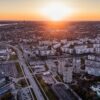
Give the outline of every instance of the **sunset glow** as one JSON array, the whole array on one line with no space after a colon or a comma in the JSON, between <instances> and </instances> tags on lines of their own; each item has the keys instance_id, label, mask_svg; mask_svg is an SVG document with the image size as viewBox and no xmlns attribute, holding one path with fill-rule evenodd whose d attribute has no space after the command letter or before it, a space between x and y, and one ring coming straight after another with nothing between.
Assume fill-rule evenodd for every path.
<instances>
[{"instance_id":1,"label":"sunset glow","mask_svg":"<svg viewBox=\"0 0 100 100\"><path fill-rule=\"evenodd\" d=\"M67 21L74 20L74 21L81 20L100 20L100 0L0 0L0 20L36 20L34 21L40 20L44 21L45 20L56 21L69 20Z\"/></svg>"},{"instance_id":2,"label":"sunset glow","mask_svg":"<svg viewBox=\"0 0 100 100\"><path fill-rule=\"evenodd\" d=\"M66 17L69 17L72 13L72 9L69 7L68 7L61 3L55 2L51 3L50 3L46 5L45 5L41 11L41 14L45 16L43 17L47 17L49 20L58 21L63 20L68 18Z\"/></svg>"}]
</instances>

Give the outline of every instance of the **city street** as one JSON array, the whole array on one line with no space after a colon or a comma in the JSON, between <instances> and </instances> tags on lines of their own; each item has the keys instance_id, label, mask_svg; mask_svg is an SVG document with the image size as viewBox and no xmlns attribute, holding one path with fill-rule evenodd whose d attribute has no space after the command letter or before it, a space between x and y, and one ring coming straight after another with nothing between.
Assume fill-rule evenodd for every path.
<instances>
[{"instance_id":1,"label":"city street","mask_svg":"<svg viewBox=\"0 0 100 100\"><path fill-rule=\"evenodd\" d=\"M19 59L19 62L22 67L24 72L30 83L30 85L31 85L34 92L36 96L37 100L44 100L44 98L39 88L31 74L26 64L24 59L23 58L22 52L17 48L8 44L2 43L0 44L4 45L3 44L14 49L15 50L16 50L17 55Z\"/></svg>"}]
</instances>

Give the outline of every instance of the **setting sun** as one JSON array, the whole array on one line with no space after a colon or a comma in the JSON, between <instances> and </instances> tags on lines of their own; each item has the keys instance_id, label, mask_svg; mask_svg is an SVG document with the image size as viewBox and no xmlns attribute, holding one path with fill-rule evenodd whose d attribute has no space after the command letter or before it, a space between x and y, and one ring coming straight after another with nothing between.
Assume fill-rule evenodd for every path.
<instances>
[{"instance_id":1,"label":"setting sun","mask_svg":"<svg viewBox=\"0 0 100 100\"><path fill-rule=\"evenodd\" d=\"M59 3L55 2L57 3L52 3L45 6L43 8L41 11L42 14L50 20L57 21L64 20L65 18L70 16L72 12L72 9L69 7L68 7L65 5L61 3Z\"/></svg>"}]
</instances>

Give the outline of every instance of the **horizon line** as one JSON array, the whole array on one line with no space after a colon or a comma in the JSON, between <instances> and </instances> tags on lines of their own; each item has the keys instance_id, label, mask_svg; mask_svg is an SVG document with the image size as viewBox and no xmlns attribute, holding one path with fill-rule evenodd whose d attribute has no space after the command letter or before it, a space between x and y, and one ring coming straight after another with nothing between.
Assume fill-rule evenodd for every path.
<instances>
[{"instance_id":1,"label":"horizon line","mask_svg":"<svg viewBox=\"0 0 100 100\"><path fill-rule=\"evenodd\" d=\"M100 21L100 20L62 20L58 21L46 20L12 20L10 19L11 20L7 19L4 20L0 19L0 21L8 21L15 22L13 21L24 22L31 22L32 21L37 22L41 21L42 22L81 22L79 21L83 22L90 21L88 22L93 22Z\"/></svg>"}]
</instances>

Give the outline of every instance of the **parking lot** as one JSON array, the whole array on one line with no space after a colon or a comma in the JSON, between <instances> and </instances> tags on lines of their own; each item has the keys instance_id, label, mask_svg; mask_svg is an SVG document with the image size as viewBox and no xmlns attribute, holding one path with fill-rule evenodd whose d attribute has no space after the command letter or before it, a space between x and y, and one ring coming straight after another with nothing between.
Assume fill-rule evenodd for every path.
<instances>
[{"instance_id":1,"label":"parking lot","mask_svg":"<svg viewBox=\"0 0 100 100\"><path fill-rule=\"evenodd\" d=\"M1 62L0 67L1 73L2 71L5 75L9 76L14 77L16 78L18 76L18 72L16 68L15 63L4 63L2 64Z\"/></svg>"},{"instance_id":2,"label":"parking lot","mask_svg":"<svg viewBox=\"0 0 100 100\"><path fill-rule=\"evenodd\" d=\"M72 92L71 92L69 88L67 89L64 84L56 84L52 86L52 88L56 95L58 96L59 100L78 100ZM59 92L58 93L58 91L59 91Z\"/></svg>"}]
</instances>

